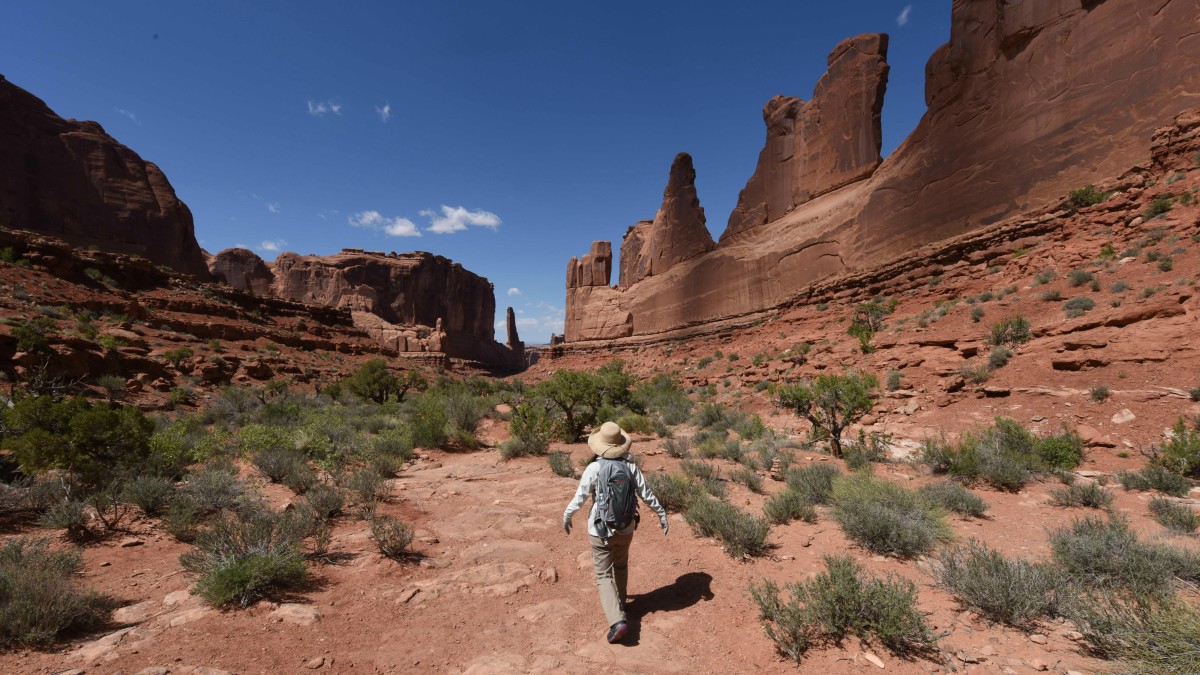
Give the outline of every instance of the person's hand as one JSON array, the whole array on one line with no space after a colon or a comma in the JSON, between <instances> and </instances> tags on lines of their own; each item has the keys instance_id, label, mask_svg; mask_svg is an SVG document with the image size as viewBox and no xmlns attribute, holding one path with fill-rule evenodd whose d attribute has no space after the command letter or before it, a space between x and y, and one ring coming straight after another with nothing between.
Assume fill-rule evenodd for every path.
<instances>
[{"instance_id":1,"label":"person's hand","mask_svg":"<svg viewBox=\"0 0 1200 675\"><path fill-rule=\"evenodd\" d=\"M569 535L572 527L570 519L564 519L563 524L563 528L565 535Z\"/></svg>"},{"instance_id":2,"label":"person's hand","mask_svg":"<svg viewBox=\"0 0 1200 675\"><path fill-rule=\"evenodd\" d=\"M668 520L666 516L660 516L660 525L662 529L664 536L667 536L669 531L669 525Z\"/></svg>"}]
</instances>

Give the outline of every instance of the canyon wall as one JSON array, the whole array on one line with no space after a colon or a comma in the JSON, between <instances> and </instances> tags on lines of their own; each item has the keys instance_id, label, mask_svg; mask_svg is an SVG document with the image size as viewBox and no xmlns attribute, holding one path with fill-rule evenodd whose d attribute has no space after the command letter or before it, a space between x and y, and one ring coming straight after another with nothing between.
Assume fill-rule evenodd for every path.
<instances>
[{"instance_id":1,"label":"canyon wall","mask_svg":"<svg viewBox=\"0 0 1200 675\"><path fill-rule=\"evenodd\" d=\"M111 137L97 122L67 120L54 113L43 101L0 76L0 226L48 234L79 246L136 255L198 277L207 278L208 272L200 246L195 239L193 217L160 169Z\"/></svg>"},{"instance_id":2,"label":"canyon wall","mask_svg":"<svg viewBox=\"0 0 1200 675\"><path fill-rule=\"evenodd\" d=\"M910 136L882 163L879 159L879 118L887 75L887 36L863 35L837 45L810 101L775 96L763 111L768 134L757 164L716 246L653 275L623 277L618 288L583 279L574 258L568 272L566 342L652 334L756 312L797 299L815 280L883 264L931 242L964 233L1062 199L1069 190L1119 173L1149 158L1149 141L1156 127L1169 124L1178 112L1200 105L1200 0L953 0L950 42L937 49L927 63L926 113ZM625 235L632 254L644 247L647 227L644 221ZM626 269L624 244L619 269Z\"/></svg>"}]
</instances>

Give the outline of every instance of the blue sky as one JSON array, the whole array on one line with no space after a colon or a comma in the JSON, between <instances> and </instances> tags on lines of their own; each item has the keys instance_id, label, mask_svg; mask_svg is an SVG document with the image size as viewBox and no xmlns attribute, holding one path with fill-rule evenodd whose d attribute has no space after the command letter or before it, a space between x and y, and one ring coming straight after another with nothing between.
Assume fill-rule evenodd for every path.
<instances>
[{"instance_id":1,"label":"blue sky","mask_svg":"<svg viewBox=\"0 0 1200 675\"><path fill-rule=\"evenodd\" d=\"M0 74L43 99L61 116L97 120L116 138L160 166L195 216L197 238L209 252L244 244L271 261L280 250L327 255L343 247L434 252L459 262L495 284L499 321L507 304L517 309L522 339L540 343L561 329L566 262L600 238L618 243L628 225L655 215L673 155L684 150L694 157L699 195L715 239L719 236L764 142L761 106L775 93L809 98L830 50L845 37L867 32L890 33L890 78L883 115L885 155L899 144L924 113L924 65L932 51L949 37L950 0L846 0L842 2L393 2L52 2L10 0L0 19Z\"/></svg>"}]
</instances>

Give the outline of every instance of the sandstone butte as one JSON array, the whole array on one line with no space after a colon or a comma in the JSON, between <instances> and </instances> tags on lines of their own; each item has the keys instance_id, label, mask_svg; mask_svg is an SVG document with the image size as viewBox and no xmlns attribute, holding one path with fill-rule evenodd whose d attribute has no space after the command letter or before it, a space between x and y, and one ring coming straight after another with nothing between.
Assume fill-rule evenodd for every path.
<instances>
[{"instance_id":1,"label":"sandstone butte","mask_svg":"<svg viewBox=\"0 0 1200 675\"><path fill-rule=\"evenodd\" d=\"M501 345L494 340L495 299L492 283L449 259L424 252L387 253L348 249L331 256L300 255L290 252L279 255L271 266L247 248L232 248L219 252L208 261L212 276L232 287L259 295L349 310L355 326L400 355L433 352L456 358L512 370L525 367L524 343L519 340L512 308L507 311L507 345Z\"/></svg>"},{"instance_id":2,"label":"sandstone butte","mask_svg":"<svg viewBox=\"0 0 1200 675\"><path fill-rule=\"evenodd\" d=\"M491 283L443 257L422 253L382 255L351 250L329 257L281 254L273 269L249 249L231 249L208 258L195 239L193 217L160 169L108 135L98 123L62 119L41 100L0 76L0 228L45 234L78 246L135 255L205 281L215 279L258 295L351 310L356 325L396 353L431 352L509 370L524 368L524 350L511 317L507 332L511 348L494 341L495 298Z\"/></svg>"},{"instance_id":3,"label":"sandstone butte","mask_svg":"<svg viewBox=\"0 0 1200 675\"><path fill-rule=\"evenodd\" d=\"M1069 190L1115 175L1149 158L1145 152L1154 130L1200 102L1200 36L1192 27L1200 11L1198 0L1052 0L1012 3L989 0L954 0L950 41L935 51L926 65L926 112L913 133L885 160L880 159L880 118L888 73L886 34L868 34L845 40L834 49L809 101L777 95L765 105L766 144L716 246L703 230L704 214L695 197L690 161L677 158L659 215L630 227L621 246L619 285L611 287L612 247L608 242L594 242L589 253L568 263L565 334L566 343L630 338L655 339L677 329L745 317L801 299L816 281L898 261L922 246L993 225L1061 199Z\"/></svg>"},{"instance_id":4,"label":"sandstone butte","mask_svg":"<svg viewBox=\"0 0 1200 675\"><path fill-rule=\"evenodd\" d=\"M97 122L62 119L37 97L9 82L0 74L0 227L50 234L75 245L137 255L193 276L208 277L204 257L194 234L193 216L160 169L108 135Z\"/></svg>"}]
</instances>

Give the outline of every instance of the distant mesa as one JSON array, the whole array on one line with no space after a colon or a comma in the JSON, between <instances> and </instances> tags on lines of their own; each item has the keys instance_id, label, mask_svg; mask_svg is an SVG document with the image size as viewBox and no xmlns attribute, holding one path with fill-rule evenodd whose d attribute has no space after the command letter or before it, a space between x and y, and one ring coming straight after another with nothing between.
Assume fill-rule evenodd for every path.
<instances>
[{"instance_id":1,"label":"distant mesa","mask_svg":"<svg viewBox=\"0 0 1200 675\"><path fill-rule=\"evenodd\" d=\"M97 122L66 120L54 113L43 101L0 76L0 227L49 234L79 246L137 255L187 274L208 278L204 256L195 238L192 214L159 168L110 136Z\"/></svg>"},{"instance_id":2,"label":"distant mesa","mask_svg":"<svg viewBox=\"0 0 1200 675\"><path fill-rule=\"evenodd\" d=\"M843 41L832 50L810 100L776 95L763 108L766 137L755 169L741 193L718 243L712 245L695 190L690 158L677 156L659 214L628 229L620 248L619 286L608 286L612 260L609 242L594 242L588 254L569 263L566 287L565 343L661 335L687 327L733 319L795 301L817 280L887 263L926 245L974 230L1054 202L1070 190L1117 174L1150 158L1146 148L1154 130L1200 102L1200 35L1193 31L1200 1L1068 0L1011 3L994 0L956 0L951 7L951 40L936 50L927 63L925 94L928 109L913 132L885 161L880 158L880 121L888 75L886 34L865 34Z\"/></svg>"}]
</instances>

